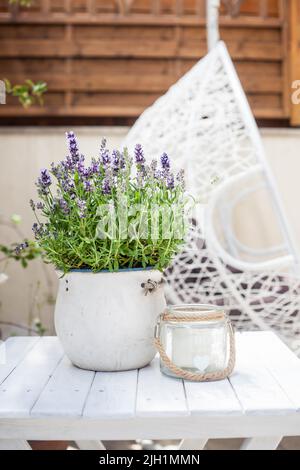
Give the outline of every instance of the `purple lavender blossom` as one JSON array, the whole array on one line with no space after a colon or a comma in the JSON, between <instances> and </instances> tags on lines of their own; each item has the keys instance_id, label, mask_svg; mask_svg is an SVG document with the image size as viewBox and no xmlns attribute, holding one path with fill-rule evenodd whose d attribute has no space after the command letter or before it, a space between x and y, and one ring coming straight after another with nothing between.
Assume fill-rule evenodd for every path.
<instances>
[{"instance_id":1,"label":"purple lavender blossom","mask_svg":"<svg viewBox=\"0 0 300 470\"><path fill-rule=\"evenodd\" d=\"M43 202L39 201L38 203L37 201L36 208L40 210L44 209L44 207L45 207Z\"/></svg>"},{"instance_id":2,"label":"purple lavender blossom","mask_svg":"<svg viewBox=\"0 0 300 470\"><path fill-rule=\"evenodd\" d=\"M53 161L51 164L51 170L54 176L57 177L58 177L60 166L59 164L56 165Z\"/></svg>"},{"instance_id":3,"label":"purple lavender blossom","mask_svg":"<svg viewBox=\"0 0 300 470\"><path fill-rule=\"evenodd\" d=\"M105 178L103 181L102 186L102 192L105 196L106 195L111 193L111 186L109 178Z\"/></svg>"},{"instance_id":4,"label":"purple lavender blossom","mask_svg":"<svg viewBox=\"0 0 300 470\"><path fill-rule=\"evenodd\" d=\"M21 243L15 247L15 251L16 255L19 255L21 252L22 251L26 249L29 245L27 241L23 242L25 243Z\"/></svg>"},{"instance_id":5,"label":"purple lavender blossom","mask_svg":"<svg viewBox=\"0 0 300 470\"><path fill-rule=\"evenodd\" d=\"M39 180L39 184L42 186L46 187L51 185L51 178L49 173L47 169L42 169L40 175Z\"/></svg>"},{"instance_id":6,"label":"purple lavender blossom","mask_svg":"<svg viewBox=\"0 0 300 470\"><path fill-rule=\"evenodd\" d=\"M120 153L116 150L115 149L112 153L112 169L114 174L117 174L120 168Z\"/></svg>"},{"instance_id":7,"label":"purple lavender blossom","mask_svg":"<svg viewBox=\"0 0 300 470\"><path fill-rule=\"evenodd\" d=\"M91 192L93 188L92 185L91 181L87 180L85 180L83 184L84 186L85 191L90 192Z\"/></svg>"},{"instance_id":8,"label":"purple lavender blossom","mask_svg":"<svg viewBox=\"0 0 300 470\"><path fill-rule=\"evenodd\" d=\"M91 163L90 170L91 174L95 174L99 172L99 161L94 158L93 158Z\"/></svg>"},{"instance_id":9,"label":"purple lavender blossom","mask_svg":"<svg viewBox=\"0 0 300 470\"><path fill-rule=\"evenodd\" d=\"M51 163L51 171L52 173L58 180L59 181L65 176L67 168L66 167L66 162L64 161L60 161L56 166L54 162ZM71 158L67 157L65 158L71 160L69 159Z\"/></svg>"},{"instance_id":10,"label":"purple lavender blossom","mask_svg":"<svg viewBox=\"0 0 300 470\"><path fill-rule=\"evenodd\" d=\"M72 158L70 156L66 156L65 160L61 162L62 168L64 169L65 173L70 172L74 172L75 168L75 163L73 163Z\"/></svg>"},{"instance_id":11,"label":"purple lavender blossom","mask_svg":"<svg viewBox=\"0 0 300 470\"><path fill-rule=\"evenodd\" d=\"M166 181L166 185L168 189L173 189L175 185L174 179L174 175L171 173L167 176Z\"/></svg>"},{"instance_id":12,"label":"purple lavender blossom","mask_svg":"<svg viewBox=\"0 0 300 470\"><path fill-rule=\"evenodd\" d=\"M86 201L85 201L81 199L77 198L77 200L76 200L79 211L79 216L80 218L84 218L86 215Z\"/></svg>"},{"instance_id":13,"label":"purple lavender blossom","mask_svg":"<svg viewBox=\"0 0 300 470\"><path fill-rule=\"evenodd\" d=\"M107 144L106 138L102 138L99 154L99 160L105 167L109 165L110 163L110 158L108 149L106 147L106 142Z\"/></svg>"},{"instance_id":14,"label":"purple lavender blossom","mask_svg":"<svg viewBox=\"0 0 300 470\"><path fill-rule=\"evenodd\" d=\"M103 153L106 149L106 146L107 142L106 138L102 138L100 149L100 157L101 157Z\"/></svg>"},{"instance_id":15,"label":"purple lavender blossom","mask_svg":"<svg viewBox=\"0 0 300 470\"><path fill-rule=\"evenodd\" d=\"M79 158L77 165L77 168L78 172L81 176L85 176L85 166L84 161L85 159L83 155L82 154Z\"/></svg>"},{"instance_id":16,"label":"purple lavender blossom","mask_svg":"<svg viewBox=\"0 0 300 470\"><path fill-rule=\"evenodd\" d=\"M42 236L44 231L43 224L34 223L32 227L32 230L36 239L37 239L41 236Z\"/></svg>"},{"instance_id":17,"label":"purple lavender blossom","mask_svg":"<svg viewBox=\"0 0 300 470\"><path fill-rule=\"evenodd\" d=\"M111 160L109 153L109 152L110 151L106 150L102 153L101 158L102 164L106 167L110 164Z\"/></svg>"},{"instance_id":18,"label":"purple lavender blossom","mask_svg":"<svg viewBox=\"0 0 300 470\"><path fill-rule=\"evenodd\" d=\"M75 185L73 180L68 177L68 175L67 175L60 181L62 190L70 195L74 193L74 191Z\"/></svg>"},{"instance_id":19,"label":"purple lavender blossom","mask_svg":"<svg viewBox=\"0 0 300 470\"><path fill-rule=\"evenodd\" d=\"M65 199L64 198L60 198L58 201L59 206L61 210L62 210L64 214L68 214L70 211L69 207Z\"/></svg>"},{"instance_id":20,"label":"purple lavender blossom","mask_svg":"<svg viewBox=\"0 0 300 470\"><path fill-rule=\"evenodd\" d=\"M32 230L36 238L38 231L38 224L35 222L32 227Z\"/></svg>"},{"instance_id":21,"label":"purple lavender blossom","mask_svg":"<svg viewBox=\"0 0 300 470\"><path fill-rule=\"evenodd\" d=\"M48 188L51 184L52 183L50 175L47 169L42 169L40 173L40 175L36 184L40 191L45 194L48 190Z\"/></svg>"},{"instance_id":22,"label":"purple lavender blossom","mask_svg":"<svg viewBox=\"0 0 300 470\"><path fill-rule=\"evenodd\" d=\"M120 158L119 165L121 169L124 169L126 165L126 163L125 158L123 153L120 153Z\"/></svg>"},{"instance_id":23,"label":"purple lavender blossom","mask_svg":"<svg viewBox=\"0 0 300 470\"><path fill-rule=\"evenodd\" d=\"M71 156L71 161L74 165L75 164L79 161L80 157L78 143L77 144L77 139L73 131L71 131L66 133L67 141L69 150L70 158Z\"/></svg>"},{"instance_id":24,"label":"purple lavender blossom","mask_svg":"<svg viewBox=\"0 0 300 470\"><path fill-rule=\"evenodd\" d=\"M33 211L35 211L35 204L33 200L31 198L29 202L30 204L30 206Z\"/></svg>"},{"instance_id":25,"label":"purple lavender blossom","mask_svg":"<svg viewBox=\"0 0 300 470\"><path fill-rule=\"evenodd\" d=\"M167 154L166 153L162 153L164 154L162 155L160 161L161 159L161 165L164 170L169 170L170 168L170 160Z\"/></svg>"},{"instance_id":26,"label":"purple lavender blossom","mask_svg":"<svg viewBox=\"0 0 300 470\"><path fill-rule=\"evenodd\" d=\"M136 164L140 166L144 165L145 161L145 158L143 152L142 146L139 144L137 144L134 151L135 159Z\"/></svg>"},{"instance_id":27,"label":"purple lavender blossom","mask_svg":"<svg viewBox=\"0 0 300 470\"><path fill-rule=\"evenodd\" d=\"M153 174L154 178L157 179L161 179L162 177L163 176L161 171L159 170L155 170Z\"/></svg>"}]
</instances>

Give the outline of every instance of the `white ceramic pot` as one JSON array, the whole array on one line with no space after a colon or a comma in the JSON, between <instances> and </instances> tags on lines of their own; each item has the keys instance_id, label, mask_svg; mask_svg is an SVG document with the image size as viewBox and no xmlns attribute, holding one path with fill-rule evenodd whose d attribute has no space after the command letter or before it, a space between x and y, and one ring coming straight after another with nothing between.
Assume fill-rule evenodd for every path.
<instances>
[{"instance_id":1,"label":"white ceramic pot","mask_svg":"<svg viewBox=\"0 0 300 470\"><path fill-rule=\"evenodd\" d=\"M153 337L156 320L166 305L162 286L145 296L145 292L141 285L150 279L157 282L161 281L162 275L158 270L145 270L131 269L112 273L108 272L93 273L89 271L71 271L59 280L59 288L55 311L55 326L57 334L69 359L77 366L84 369L99 371L118 371L144 367L153 359L155 352L153 345Z\"/></svg>"}]
</instances>

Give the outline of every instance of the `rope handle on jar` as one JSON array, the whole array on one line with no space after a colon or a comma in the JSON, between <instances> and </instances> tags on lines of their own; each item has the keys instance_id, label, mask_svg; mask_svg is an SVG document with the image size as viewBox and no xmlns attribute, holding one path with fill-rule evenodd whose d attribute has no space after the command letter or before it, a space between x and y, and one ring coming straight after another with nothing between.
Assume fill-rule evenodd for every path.
<instances>
[{"instance_id":1,"label":"rope handle on jar","mask_svg":"<svg viewBox=\"0 0 300 470\"><path fill-rule=\"evenodd\" d=\"M236 356L234 332L232 322L227 318L228 331L229 337L229 358L227 367L219 371L203 373L195 373L184 370L171 361L162 345L160 338L160 320L182 322L191 321L204 321L221 319L226 317L224 313L214 313L198 316L174 316L167 313L164 313L160 316L155 328L154 339L154 344L160 355L160 357L165 366L178 377L186 380L202 382L205 381L213 381L222 380L228 377L232 374L235 364Z\"/></svg>"}]
</instances>

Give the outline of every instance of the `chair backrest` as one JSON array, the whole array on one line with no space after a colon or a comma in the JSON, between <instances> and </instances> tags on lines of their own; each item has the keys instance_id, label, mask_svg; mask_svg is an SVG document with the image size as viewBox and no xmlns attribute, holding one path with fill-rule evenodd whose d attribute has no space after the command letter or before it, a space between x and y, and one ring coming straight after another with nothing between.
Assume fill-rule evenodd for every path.
<instances>
[{"instance_id":1,"label":"chair backrest","mask_svg":"<svg viewBox=\"0 0 300 470\"><path fill-rule=\"evenodd\" d=\"M219 42L216 47L201 60L148 109L143 113L129 132L123 143L131 149L135 143L142 143L149 158L156 158L166 150L177 166L186 168L188 189L206 205L204 224L198 219L194 220L184 251L177 255L171 267L166 272L166 289L169 301L176 303L185 302L216 303L227 307L239 327L246 328L275 329L289 344L293 338L293 348L300 351L300 343L295 346L295 336L300 337L299 281L291 277L291 273L298 273L298 255L273 178L266 161L259 132L241 85L224 42ZM255 193L261 186L266 191L272 206L280 239L278 246L265 246L261 249L253 249L240 242L234 232L232 213L237 202L244 198L246 193ZM217 179L217 185L211 182Z\"/></svg>"},{"instance_id":2,"label":"chair backrest","mask_svg":"<svg viewBox=\"0 0 300 470\"><path fill-rule=\"evenodd\" d=\"M124 140L124 145L131 149L137 143L142 143L149 158L157 158L162 152L167 151L177 167L186 169L188 189L204 203L207 203L216 186L211 182L217 179L219 184L231 177L250 170L255 165L260 165L274 205L283 238L283 242L294 259L295 267L298 263L298 255L274 180L266 161L260 135L255 121L225 44L221 40L215 48L202 59L147 110L138 119Z\"/></svg>"}]
</instances>

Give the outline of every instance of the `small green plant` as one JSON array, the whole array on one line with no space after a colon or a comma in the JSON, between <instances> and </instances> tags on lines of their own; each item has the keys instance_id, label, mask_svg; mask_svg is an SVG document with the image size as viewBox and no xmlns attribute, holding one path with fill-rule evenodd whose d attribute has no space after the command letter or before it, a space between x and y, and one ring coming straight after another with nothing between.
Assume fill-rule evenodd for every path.
<instances>
[{"instance_id":1,"label":"small green plant","mask_svg":"<svg viewBox=\"0 0 300 470\"><path fill-rule=\"evenodd\" d=\"M44 252L45 260L64 272L74 269L89 269L96 272L102 270L116 271L123 268L139 268L154 267L161 270L168 266L172 258L180 249L183 243L185 230L184 213L188 199L185 193L183 172L173 173L168 155L164 153L159 162L154 160L148 166L141 145L136 145L133 160L125 149L121 152L117 150L110 152L106 147L106 142L103 138L98 158L93 158L90 166L86 166L84 156L80 154L76 137L72 131L67 134L69 153L65 160L51 166L50 170L42 169L36 184L40 201L31 203L36 219L33 229L37 242ZM113 215L113 220L109 228L105 223Z\"/></svg>"},{"instance_id":2,"label":"small green plant","mask_svg":"<svg viewBox=\"0 0 300 470\"><path fill-rule=\"evenodd\" d=\"M47 90L47 85L44 81L39 81L35 83L31 79L26 80L24 84L18 85L20 84L12 85L8 79L4 78L5 87L6 89L6 93L18 98L19 101L25 109L37 103L42 106L44 102L43 100L43 96Z\"/></svg>"}]
</instances>

